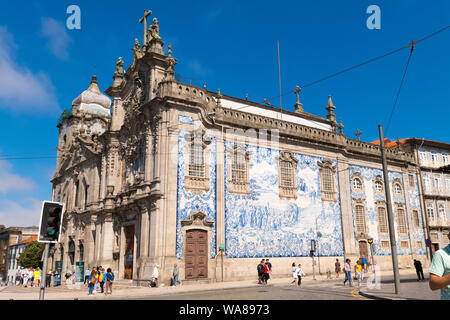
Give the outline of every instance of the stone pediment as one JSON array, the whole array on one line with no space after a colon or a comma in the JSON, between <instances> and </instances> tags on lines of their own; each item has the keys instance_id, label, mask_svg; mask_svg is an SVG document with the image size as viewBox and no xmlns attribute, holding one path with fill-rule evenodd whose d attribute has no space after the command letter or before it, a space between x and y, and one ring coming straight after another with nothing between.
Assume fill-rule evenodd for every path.
<instances>
[{"instance_id":1,"label":"stone pediment","mask_svg":"<svg viewBox=\"0 0 450 320\"><path fill-rule=\"evenodd\" d=\"M181 225L184 226L193 226L210 227L215 223L206 219L206 214L200 211L195 211L197 212L192 213L187 220L181 220Z\"/></svg>"}]
</instances>

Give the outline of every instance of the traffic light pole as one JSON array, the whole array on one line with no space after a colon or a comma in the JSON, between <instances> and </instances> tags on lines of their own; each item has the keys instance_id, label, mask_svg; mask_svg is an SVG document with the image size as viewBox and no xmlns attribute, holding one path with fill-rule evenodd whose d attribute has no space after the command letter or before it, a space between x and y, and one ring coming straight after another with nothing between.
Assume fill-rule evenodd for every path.
<instances>
[{"instance_id":1,"label":"traffic light pole","mask_svg":"<svg viewBox=\"0 0 450 320\"><path fill-rule=\"evenodd\" d=\"M39 300L44 300L45 287L46 283L47 272L48 256L50 243L45 243L44 253L43 262L42 273L40 291Z\"/></svg>"},{"instance_id":2,"label":"traffic light pole","mask_svg":"<svg viewBox=\"0 0 450 320\"><path fill-rule=\"evenodd\" d=\"M400 284L398 264L397 249L395 236L394 221L392 210L391 196L390 191L390 186L387 167L387 162L386 158L384 141L383 130L381 125L379 125L380 147L381 151L384 181L386 199L388 219L388 222L390 238L391 250L393 266L394 281L395 287L395 294L399 294Z\"/></svg>"}]
</instances>

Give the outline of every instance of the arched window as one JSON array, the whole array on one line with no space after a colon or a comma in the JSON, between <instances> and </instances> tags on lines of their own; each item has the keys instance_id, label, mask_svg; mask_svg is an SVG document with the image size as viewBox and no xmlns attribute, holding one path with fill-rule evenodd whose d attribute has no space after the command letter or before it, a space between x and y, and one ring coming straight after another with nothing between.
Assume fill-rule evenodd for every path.
<instances>
[{"instance_id":1,"label":"arched window","mask_svg":"<svg viewBox=\"0 0 450 320\"><path fill-rule=\"evenodd\" d=\"M444 205L440 204L438 210L440 219L441 218L445 218L445 210Z\"/></svg>"},{"instance_id":2,"label":"arched window","mask_svg":"<svg viewBox=\"0 0 450 320\"><path fill-rule=\"evenodd\" d=\"M376 181L375 184L375 188L376 192L380 193L383 192L383 183L380 181Z\"/></svg>"},{"instance_id":3,"label":"arched window","mask_svg":"<svg viewBox=\"0 0 450 320\"><path fill-rule=\"evenodd\" d=\"M82 242L80 240L79 245L79 261L84 261L84 247Z\"/></svg>"},{"instance_id":4,"label":"arched window","mask_svg":"<svg viewBox=\"0 0 450 320\"><path fill-rule=\"evenodd\" d=\"M354 178L353 181L353 189L356 190L360 191L362 188L362 183L360 179L358 178Z\"/></svg>"},{"instance_id":5,"label":"arched window","mask_svg":"<svg viewBox=\"0 0 450 320\"><path fill-rule=\"evenodd\" d=\"M401 196L402 194L402 189L399 183L395 183L394 186L394 194L397 196Z\"/></svg>"}]
</instances>

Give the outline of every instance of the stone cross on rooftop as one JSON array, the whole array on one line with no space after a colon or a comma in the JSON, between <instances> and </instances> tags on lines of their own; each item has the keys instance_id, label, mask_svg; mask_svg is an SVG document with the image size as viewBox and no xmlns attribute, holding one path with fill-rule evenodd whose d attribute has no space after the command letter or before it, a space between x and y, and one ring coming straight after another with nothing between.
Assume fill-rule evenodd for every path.
<instances>
[{"instance_id":1,"label":"stone cross on rooftop","mask_svg":"<svg viewBox=\"0 0 450 320\"><path fill-rule=\"evenodd\" d=\"M358 128L355 134L357 137L358 141L360 141L360 136L362 133Z\"/></svg>"},{"instance_id":2,"label":"stone cross on rooftop","mask_svg":"<svg viewBox=\"0 0 450 320\"><path fill-rule=\"evenodd\" d=\"M143 45L145 45L147 41L147 17L151 15L152 13L152 11L150 10L144 10L144 15L139 21L140 23L144 23L144 36Z\"/></svg>"}]
</instances>

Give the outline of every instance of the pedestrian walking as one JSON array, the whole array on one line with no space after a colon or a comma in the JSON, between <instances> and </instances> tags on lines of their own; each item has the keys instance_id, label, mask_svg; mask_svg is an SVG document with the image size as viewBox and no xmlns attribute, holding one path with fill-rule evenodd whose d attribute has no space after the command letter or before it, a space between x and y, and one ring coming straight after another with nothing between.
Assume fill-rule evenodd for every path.
<instances>
[{"instance_id":1,"label":"pedestrian walking","mask_svg":"<svg viewBox=\"0 0 450 320\"><path fill-rule=\"evenodd\" d=\"M416 273L418 277L418 281L424 280L424 277L422 265L420 261L415 259L414 260L414 266L416 270Z\"/></svg>"},{"instance_id":2,"label":"pedestrian walking","mask_svg":"<svg viewBox=\"0 0 450 320\"><path fill-rule=\"evenodd\" d=\"M298 286L302 285L301 284L302 275L303 276L305 276L305 274L302 269L301 264L298 264L297 271L298 282Z\"/></svg>"},{"instance_id":3,"label":"pedestrian walking","mask_svg":"<svg viewBox=\"0 0 450 320\"><path fill-rule=\"evenodd\" d=\"M339 278L341 270L341 266L338 258L337 260L336 258L335 267L336 278Z\"/></svg>"},{"instance_id":4,"label":"pedestrian walking","mask_svg":"<svg viewBox=\"0 0 450 320\"><path fill-rule=\"evenodd\" d=\"M432 291L440 289L440 300L450 300L450 243L446 247L436 251L433 257L431 265L429 271L430 275L429 286ZM447 237L450 241L450 232Z\"/></svg>"},{"instance_id":5,"label":"pedestrian walking","mask_svg":"<svg viewBox=\"0 0 450 320\"><path fill-rule=\"evenodd\" d=\"M34 286L38 286L39 288L40 284L40 271L39 267L35 270L34 271Z\"/></svg>"},{"instance_id":6,"label":"pedestrian walking","mask_svg":"<svg viewBox=\"0 0 450 320\"><path fill-rule=\"evenodd\" d=\"M89 278L89 286L88 284L89 290L89 296L92 296L94 292L94 288L96 283L96 276L97 272L95 268L92 268Z\"/></svg>"},{"instance_id":7,"label":"pedestrian walking","mask_svg":"<svg viewBox=\"0 0 450 320\"><path fill-rule=\"evenodd\" d=\"M49 271L48 270L46 280L45 287L51 287L52 272L50 268Z\"/></svg>"},{"instance_id":8,"label":"pedestrian walking","mask_svg":"<svg viewBox=\"0 0 450 320\"><path fill-rule=\"evenodd\" d=\"M272 270L272 265L269 261L269 259L266 259L266 264L267 262L269 271L268 273L268 279L266 280L270 281L271 280Z\"/></svg>"},{"instance_id":9,"label":"pedestrian walking","mask_svg":"<svg viewBox=\"0 0 450 320\"><path fill-rule=\"evenodd\" d=\"M258 277L258 284L262 284L263 277L264 271L264 265L265 261L263 258L260 263L259 263L257 267Z\"/></svg>"},{"instance_id":10,"label":"pedestrian walking","mask_svg":"<svg viewBox=\"0 0 450 320\"><path fill-rule=\"evenodd\" d=\"M21 274L20 270L18 270L15 275L15 285L18 286L20 285L21 275Z\"/></svg>"},{"instance_id":11,"label":"pedestrian walking","mask_svg":"<svg viewBox=\"0 0 450 320\"><path fill-rule=\"evenodd\" d=\"M114 274L111 269L112 268L108 268L107 271L106 276L105 293L106 296L109 292L110 296L112 293L112 286L114 279Z\"/></svg>"},{"instance_id":12,"label":"pedestrian walking","mask_svg":"<svg viewBox=\"0 0 450 320\"><path fill-rule=\"evenodd\" d=\"M262 279L263 283L263 284L267 285L267 283L269 279L269 269L268 265L269 261L268 263L267 259L264 265L264 270Z\"/></svg>"},{"instance_id":13,"label":"pedestrian walking","mask_svg":"<svg viewBox=\"0 0 450 320\"><path fill-rule=\"evenodd\" d=\"M178 264L174 264L173 273L173 287L175 287L177 282L178 283L181 285L182 285L181 281L179 279L179 269L177 265Z\"/></svg>"},{"instance_id":14,"label":"pedestrian walking","mask_svg":"<svg viewBox=\"0 0 450 320\"><path fill-rule=\"evenodd\" d=\"M54 287L58 285L60 285L59 273L57 269L54 269L53 274L53 287Z\"/></svg>"},{"instance_id":15,"label":"pedestrian walking","mask_svg":"<svg viewBox=\"0 0 450 320\"><path fill-rule=\"evenodd\" d=\"M91 271L91 269L90 271L88 267L85 272L84 284L88 284L87 285L89 284L89 279Z\"/></svg>"},{"instance_id":16,"label":"pedestrian walking","mask_svg":"<svg viewBox=\"0 0 450 320\"><path fill-rule=\"evenodd\" d=\"M102 291L99 293L104 294L104 286L105 280L104 275L105 273L103 268L101 268L103 267L99 268L98 276L100 289Z\"/></svg>"},{"instance_id":17,"label":"pedestrian walking","mask_svg":"<svg viewBox=\"0 0 450 320\"><path fill-rule=\"evenodd\" d=\"M368 266L367 259L365 255L362 255L361 262L362 267L361 276L361 280L365 279L364 278L365 273L366 274Z\"/></svg>"},{"instance_id":18,"label":"pedestrian walking","mask_svg":"<svg viewBox=\"0 0 450 320\"><path fill-rule=\"evenodd\" d=\"M95 295L98 291L100 287L100 267L97 267L96 270L95 279L96 277L96 282L94 288L94 293Z\"/></svg>"},{"instance_id":19,"label":"pedestrian walking","mask_svg":"<svg viewBox=\"0 0 450 320\"><path fill-rule=\"evenodd\" d=\"M290 284L291 285L295 284L297 285L298 278L297 275L297 268L295 262L293 262L292 265L291 270L292 274L292 278L293 278Z\"/></svg>"},{"instance_id":20,"label":"pedestrian walking","mask_svg":"<svg viewBox=\"0 0 450 320\"><path fill-rule=\"evenodd\" d=\"M28 271L27 283L27 287L33 287L34 279L34 272L33 268L30 268Z\"/></svg>"},{"instance_id":21,"label":"pedestrian walking","mask_svg":"<svg viewBox=\"0 0 450 320\"><path fill-rule=\"evenodd\" d=\"M349 282L349 286L353 286L351 284L352 277L351 279L351 263L350 259L346 259L345 261L344 268L345 277L344 284L345 285L348 280Z\"/></svg>"},{"instance_id":22,"label":"pedestrian walking","mask_svg":"<svg viewBox=\"0 0 450 320\"><path fill-rule=\"evenodd\" d=\"M361 284L362 278L363 269L361 261L361 259L360 259L356 262L355 267L355 274L358 285L358 289L359 289Z\"/></svg>"}]
</instances>

